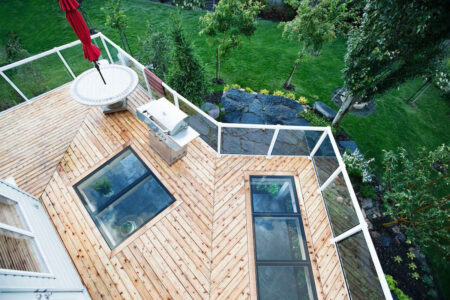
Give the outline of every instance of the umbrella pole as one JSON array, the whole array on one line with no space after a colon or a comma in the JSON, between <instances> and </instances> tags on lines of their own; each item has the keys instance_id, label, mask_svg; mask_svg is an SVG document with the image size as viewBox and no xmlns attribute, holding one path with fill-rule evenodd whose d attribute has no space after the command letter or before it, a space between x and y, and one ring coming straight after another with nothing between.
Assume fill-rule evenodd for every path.
<instances>
[{"instance_id":1,"label":"umbrella pole","mask_svg":"<svg viewBox=\"0 0 450 300\"><path fill-rule=\"evenodd\" d=\"M96 68L100 75L104 84L106 85L106 83L102 74L100 70L100 68L97 62L98 61L94 61L95 68Z\"/></svg>"}]
</instances>

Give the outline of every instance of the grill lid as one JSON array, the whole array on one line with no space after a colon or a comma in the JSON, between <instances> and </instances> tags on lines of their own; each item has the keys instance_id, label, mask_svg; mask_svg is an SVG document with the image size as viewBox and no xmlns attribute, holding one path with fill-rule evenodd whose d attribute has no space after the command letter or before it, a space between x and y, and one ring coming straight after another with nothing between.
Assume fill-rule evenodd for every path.
<instances>
[{"instance_id":1,"label":"grill lid","mask_svg":"<svg viewBox=\"0 0 450 300\"><path fill-rule=\"evenodd\" d=\"M139 107L139 109L142 113L145 109L147 111L151 119L156 122L164 128L168 130L168 135L176 134L180 130L186 127L184 120L188 115L179 109L165 98L161 98L158 100L151 101L144 105Z\"/></svg>"}]
</instances>

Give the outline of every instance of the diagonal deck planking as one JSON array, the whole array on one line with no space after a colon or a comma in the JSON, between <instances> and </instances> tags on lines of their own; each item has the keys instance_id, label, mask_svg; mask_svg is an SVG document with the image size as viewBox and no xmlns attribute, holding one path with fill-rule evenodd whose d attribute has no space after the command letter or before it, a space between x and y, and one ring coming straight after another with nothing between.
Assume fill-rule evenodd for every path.
<instances>
[{"instance_id":1,"label":"diagonal deck planking","mask_svg":"<svg viewBox=\"0 0 450 300\"><path fill-rule=\"evenodd\" d=\"M334 245L329 244L331 233L323 202L317 191L318 185L313 166L309 158L285 157L223 156L217 159L215 152L199 138L188 146L188 155L169 167L147 144L147 128L133 114L135 107L148 101L146 94L139 89L128 98L129 111L104 116L100 109L83 107L70 100L68 86L57 90L30 104L0 115L1 133L0 177L14 176L21 188L40 197L87 288L93 299L232 299L256 297L251 225L248 220L249 212L248 175L253 174L290 174L295 176L302 214L318 297L322 299L347 299L344 280ZM111 251L71 186L126 146L131 146L176 199L174 203L112 251Z\"/></svg>"}]
</instances>

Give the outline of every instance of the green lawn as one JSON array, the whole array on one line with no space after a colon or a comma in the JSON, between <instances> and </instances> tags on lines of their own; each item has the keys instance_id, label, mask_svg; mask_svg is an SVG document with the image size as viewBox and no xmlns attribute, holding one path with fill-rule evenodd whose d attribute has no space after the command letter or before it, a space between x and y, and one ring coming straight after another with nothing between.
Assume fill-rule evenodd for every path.
<instances>
[{"instance_id":1,"label":"green lawn","mask_svg":"<svg viewBox=\"0 0 450 300\"><path fill-rule=\"evenodd\" d=\"M434 147L450 140L450 130L447 130L450 111L450 104L443 99L435 88L429 88L417 104L417 108L413 108L402 101L407 98L419 87L421 81L417 80L405 84L398 90L391 91L378 98L376 114L365 118L348 115L341 125L352 137L367 156L375 157L378 162L382 156L382 149L391 149L402 146L414 154L420 146ZM281 39L281 31L273 21L259 21L258 28L254 36L243 43L225 63L223 70L223 77L226 83L236 83L256 89L268 89L272 91L280 89L290 71L298 49L295 43ZM5 45L7 32L13 30L19 34L25 47L30 53L34 54L71 41L76 38L57 3L43 0L5 0L0 11L0 45ZM330 94L333 89L342 85L343 56L345 52L345 40L339 39L325 46L320 57L310 59L300 65L293 81L297 88L296 92L297 96L306 96L309 100L319 99L331 105ZM169 14L176 10L171 7L143 0L123 0L124 6L129 19L128 36L133 52L138 52L137 37L145 35L147 19L159 29L165 31L169 25ZM209 78L213 77L215 64L213 49L207 43L206 39L198 35L199 30L198 19L204 12L182 11L182 17L187 31L194 44L198 54L203 62ZM104 17L100 9L104 1L88 0L85 6L95 26L116 42L120 42L116 33L104 26ZM62 53L67 57L73 56L68 53Z\"/></svg>"},{"instance_id":2,"label":"green lawn","mask_svg":"<svg viewBox=\"0 0 450 300\"><path fill-rule=\"evenodd\" d=\"M365 118L350 115L346 117L342 124L347 133L355 140L366 156L373 157L379 162L382 156L382 149L393 149L401 145L412 153L416 153L418 148L423 146L431 148L450 141L449 119L450 113L450 105L434 87L429 88L418 101L415 109L403 102L420 86L420 79L403 84L399 89L388 92L378 98L376 113ZM268 89L272 91L280 89L290 71L298 50L295 43L283 40L276 22L259 21L257 31L251 39L245 40L241 48L235 51L225 63L223 70L223 77L226 83L236 83L256 89ZM3 0L0 12L0 48L5 47L7 31L14 31L18 33L25 47L32 55L59 45L75 40L76 38L57 2L45 0ZM330 94L333 89L342 86L343 57L346 49L345 40L341 38L325 46L320 57L310 59L300 65L293 81L297 96L305 96L310 100L319 99L331 105ZM172 7L143 0L122 0L129 19L128 37L133 53L138 51L137 37L145 35L147 19L161 30L167 32L170 14L176 10ZM198 35L199 30L198 19L204 12L183 11L182 16L185 27L205 67L209 78L213 77L215 64L213 48L207 44L206 39ZM104 27L104 17L100 9L104 2L99 0L85 1L85 6L95 26L119 45L118 33ZM40 62L44 75L49 77L49 86L58 85L58 81L53 64ZM73 61L81 59L81 46L77 49L62 53L68 58L77 55ZM0 80L1 91L4 95L15 93ZM79 63L75 70L79 72L90 66L85 63ZM68 76L60 64L57 74ZM0 50L0 63L4 63L4 53ZM222 89L215 85L214 89Z\"/></svg>"}]
</instances>

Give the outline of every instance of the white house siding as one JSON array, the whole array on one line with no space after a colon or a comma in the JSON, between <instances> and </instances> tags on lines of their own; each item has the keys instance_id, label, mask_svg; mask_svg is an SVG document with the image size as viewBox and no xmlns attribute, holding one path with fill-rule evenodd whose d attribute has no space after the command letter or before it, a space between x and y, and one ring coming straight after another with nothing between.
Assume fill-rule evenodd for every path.
<instances>
[{"instance_id":1,"label":"white house siding","mask_svg":"<svg viewBox=\"0 0 450 300\"><path fill-rule=\"evenodd\" d=\"M7 275L0 272L0 300L6 299L10 300L29 299L38 299L36 294L42 294L41 299L57 300L62 299L85 300L90 298L86 291L76 270L44 208L39 200L4 181L0 179L0 195L19 202L32 232L34 235L46 264L53 278L45 278L25 275L27 276ZM45 298L46 292L42 291L48 291L49 298Z\"/></svg>"}]
</instances>

